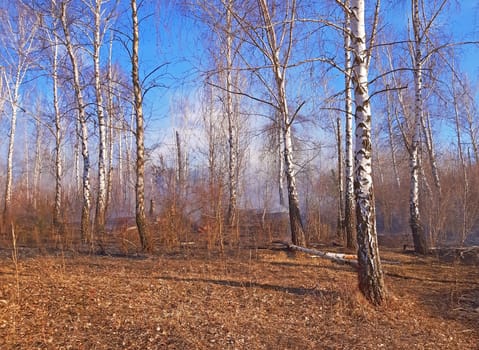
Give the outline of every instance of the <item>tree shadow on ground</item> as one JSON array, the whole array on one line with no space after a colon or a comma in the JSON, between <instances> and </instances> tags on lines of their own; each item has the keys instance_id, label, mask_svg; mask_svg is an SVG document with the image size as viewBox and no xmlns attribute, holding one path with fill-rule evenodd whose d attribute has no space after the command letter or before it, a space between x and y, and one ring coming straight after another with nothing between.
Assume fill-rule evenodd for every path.
<instances>
[{"instance_id":1,"label":"tree shadow on ground","mask_svg":"<svg viewBox=\"0 0 479 350\"><path fill-rule=\"evenodd\" d=\"M467 328L462 332L470 332L471 336L479 337L479 289L475 287L455 285L449 286L442 286L426 288L417 291L418 299L423 306L430 314L443 319L448 322L453 321L461 324Z\"/></svg>"},{"instance_id":2,"label":"tree shadow on ground","mask_svg":"<svg viewBox=\"0 0 479 350\"><path fill-rule=\"evenodd\" d=\"M161 280L180 282L193 282L211 284L236 288L256 288L264 290L273 291L291 294L299 296L304 296L308 295L313 296L322 296L320 297L329 296L334 297L340 294L333 291L322 290L315 288L295 287L289 286L285 286L247 281L243 281L220 279L193 278L187 277L165 276L161 276L157 278Z\"/></svg>"}]
</instances>

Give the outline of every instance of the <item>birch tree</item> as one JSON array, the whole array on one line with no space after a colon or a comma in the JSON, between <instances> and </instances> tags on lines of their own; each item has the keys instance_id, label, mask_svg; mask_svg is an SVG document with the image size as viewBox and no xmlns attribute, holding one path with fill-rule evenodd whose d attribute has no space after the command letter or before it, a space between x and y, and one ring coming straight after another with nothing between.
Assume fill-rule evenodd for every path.
<instances>
[{"instance_id":1,"label":"birch tree","mask_svg":"<svg viewBox=\"0 0 479 350\"><path fill-rule=\"evenodd\" d=\"M410 157L409 161L410 173L410 197L409 201L410 211L410 224L416 253L425 254L429 251L423 223L421 221L419 201L419 180L420 173L419 154L419 150L421 135L421 119L423 118L422 75L422 71L423 59L421 46L422 40L422 34L420 33L419 0L412 0L412 18L414 38L414 57L413 61L414 67L414 90L415 94L414 115L414 122L413 120L414 129L410 147Z\"/></svg>"},{"instance_id":2,"label":"birch tree","mask_svg":"<svg viewBox=\"0 0 479 350\"><path fill-rule=\"evenodd\" d=\"M11 213L13 185L13 161L15 138L18 114L20 110L21 96L21 87L32 64L32 56L36 49L36 43L35 36L38 29L39 22L39 18L29 11L19 2L14 2L13 6L3 9L0 27L2 31L1 38L2 42L1 57L3 61L2 78L6 95L6 99L10 108L10 128L7 152L6 169L6 177L4 199L3 220L4 224L8 224Z\"/></svg>"},{"instance_id":3,"label":"birch tree","mask_svg":"<svg viewBox=\"0 0 479 350\"><path fill-rule=\"evenodd\" d=\"M131 75L133 87L134 107L134 112L136 120L136 208L136 220L142 251L148 251L152 249L151 239L149 234L146 220L145 201L145 196L144 192L145 188L144 180L145 174L145 159L144 136L144 121L142 105L143 101L142 89L139 74L139 62L138 58L139 44L139 28L137 8L137 4L136 0L131 0L130 4L131 8L132 28L131 69Z\"/></svg>"},{"instance_id":4,"label":"birch tree","mask_svg":"<svg viewBox=\"0 0 479 350\"><path fill-rule=\"evenodd\" d=\"M93 38L93 50L92 54L94 70L94 81L96 108L98 123L99 138L98 151L98 188L96 208L95 223L97 234L102 238L105 232L105 228L107 197L106 159L107 155L107 142L106 138L107 134L105 117L103 105L103 100L101 80L100 63L100 50L102 42L103 32L101 27L102 21L102 0L95 0L94 3L89 4L90 9L93 14L94 19Z\"/></svg>"},{"instance_id":5,"label":"birch tree","mask_svg":"<svg viewBox=\"0 0 479 350\"><path fill-rule=\"evenodd\" d=\"M296 171L293 158L292 124L300 107L292 115L289 109L286 93L286 71L289 61L293 44L293 32L295 20L296 4L296 0L292 0L287 7L287 24L282 24L280 27L282 31L279 37L280 41L278 41L275 24L272 19L268 5L266 0L258 0L260 9L260 15L265 26L267 44L269 48L262 52L271 63L274 76L279 115L281 116L281 127L283 131L284 153L286 179L288 188L288 197L292 242L297 245L306 245L306 239L300 212L299 199L296 184ZM281 47L282 43L286 45L286 49L283 50L284 56L280 58ZM287 42L282 41L288 36Z\"/></svg>"},{"instance_id":6,"label":"birch tree","mask_svg":"<svg viewBox=\"0 0 479 350\"><path fill-rule=\"evenodd\" d=\"M58 49L59 45L57 36L53 36L52 55L52 90L54 113L54 121L55 129L54 133L55 139L55 193L53 217L53 223L55 228L59 228L61 233L63 233L63 225L61 213L62 201L62 154L61 150L62 134L61 119L59 103L58 86L59 77L58 76Z\"/></svg>"},{"instance_id":7,"label":"birch tree","mask_svg":"<svg viewBox=\"0 0 479 350\"><path fill-rule=\"evenodd\" d=\"M351 45L353 57L352 73L352 82L354 87L356 132L355 169L355 178L354 185L356 197L356 213L357 227L359 287L362 292L371 303L377 305L384 303L386 296L382 270L377 241L375 205L372 172L371 108L368 87L368 54L366 46L365 15L365 0L352 0L350 10L345 7L345 11L350 11L351 21Z\"/></svg>"},{"instance_id":8,"label":"birch tree","mask_svg":"<svg viewBox=\"0 0 479 350\"><path fill-rule=\"evenodd\" d=\"M234 111L233 104L232 87L233 51L232 13L234 2L233 0L229 0L223 2L226 12L226 49L226 80L225 84L226 104L226 110L228 125L228 152L229 156L228 173L229 198L227 218L229 226L233 226L236 218L237 194L237 171L238 173L237 131L235 119L233 115Z\"/></svg>"},{"instance_id":9,"label":"birch tree","mask_svg":"<svg viewBox=\"0 0 479 350\"><path fill-rule=\"evenodd\" d=\"M344 228L345 223L344 218L344 209L345 205L344 198L344 180L343 167L344 159L343 161L342 134L341 117L339 114L336 119L335 127L336 131L337 155L338 155L337 164L337 168L338 172L337 176L338 198L338 204L337 227L337 235L338 239L342 242L344 241Z\"/></svg>"},{"instance_id":10,"label":"birch tree","mask_svg":"<svg viewBox=\"0 0 479 350\"><path fill-rule=\"evenodd\" d=\"M343 37L344 35L345 71L345 157L345 188L344 225L346 237L346 244L347 248L356 248L355 220L354 211L355 206L354 201L354 171L353 164L354 160L353 149L353 133L352 129L353 109L353 103L351 93L351 42L350 25L351 21L349 11L344 11L345 20ZM344 7L349 9L349 0L344 0Z\"/></svg>"},{"instance_id":11,"label":"birch tree","mask_svg":"<svg viewBox=\"0 0 479 350\"><path fill-rule=\"evenodd\" d=\"M89 139L87 123L86 104L83 95L83 89L80 77L80 68L78 60L78 50L74 47L70 31L70 22L67 16L67 3L63 2L60 5L60 20L64 37L64 44L70 61L72 73L74 93L77 107L78 125L81 141L81 151L83 159L82 186L82 190L83 200L81 218L81 234L83 240L87 240L92 243L93 239L90 227L91 194L90 177L90 172Z\"/></svg>"}]
</instances>

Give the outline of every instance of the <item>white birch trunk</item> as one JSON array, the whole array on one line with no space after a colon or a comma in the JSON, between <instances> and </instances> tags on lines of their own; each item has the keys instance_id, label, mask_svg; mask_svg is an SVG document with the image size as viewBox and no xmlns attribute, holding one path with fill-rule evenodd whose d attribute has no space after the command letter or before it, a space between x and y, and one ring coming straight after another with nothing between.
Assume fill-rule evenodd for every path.
<instances>
[{"instance_id":1,"label":"white birch trunk","mask_svg":"<svg viewBox=\"0 0 479 350\"><path fill-rule=\"evenodd\" d=\"M152 251L152 247L150 237L148 231L146 219L144 191L145 187L144 180L145 165L144 142L144 124L142 106L142 92L140 83L138 54L139 48L139 29L137 9L137 5L136 0L131 0L132 24L132 51L131 59L132 71L131 75L132 79L134 98L134 109L136 120L136 221L142 249L144 251Z\"/></svg>"},{"instance_id":2,"label":"white birch trunk","mask_svg":"<svg viewBox=\"0 0 479 350\"><path fill-rule=\"evenodd\" d=\"M233 0L228 0L226 6L226 75L226 111L228 123L228 146L229 162L228 166L229 188L229 198L227 220L228 224L230 227L234 225L236 217L237 195L237 185L236 176L238 167L237 152L236 148L237 144L236 140L237 136L236 123L234 119L234 115L232 91L232 65L233 67L232 54L233 37L232 32L232 12Z\"/></svg>"},{"instance_id":3,"label":"white birch trunk","mask_svg":"<svg viewBox=\"0 0 479 350\"><path fill-rule=\"evenodd\" d=\"M379 254L377 240L374 191L373 189L372 168L371 116L368 88L368 79L367 56L364 10L364 0L351 0L351 23L353 58L353 80L356 109L355 113L356 131L355 174L356 209L357 223L358 257L359 288L369 301L376 305L382 304L386 298L386 292L384 284L383 275Z\"/></svg>"},{"instance_id":4,"label":"white birch trunk","mask_svg":"<svg viewBox=\"0 0 479 350\"><path fill-rule=\"evenodd\" d=\"M11 101L12 112L8 147L7 160L5 194L3 215L4 223L7 224L10 219L11 213L12 191L13 173L13 157L15 137L17 120L18 108L17 104L18 100L19 86L20 86L19 75L17 75L16 83L14 89Z\"/></svg>"},{"instance_id":5,"label":"white birch trunk","mask_svg":"<svg viewBox=\"0 0 479 350\"><path fill-rule=\"evenodd\" d=\"M73 46L70 34L66 12L66 3L61 3L61 19L62 27L65 38L65 44L72 68L73 82L77 105L78 113L79 130L81 137L81 150L83 161L82 185L83 191L83 201L81 219L81 231L82 239L92 243L93 241L92 233L90 227L91 190L90 187L90 162L88 144L88 129L86 119L85 105L80 80L80 73L76 55Z\"/></svg>"},{"instance_id":6,"label":"white birch trunk","mask_svg":"<svg viewBox=\"0 0 479 350\"><path fill-rule=\"evenodd\" d=\"M468 106L466 110L467 126L467 130L471 143L473 150L475 162L479 162L479 152L477 144L477 139L476 130L474 127L474 121L475 115L471 112L469 107Z\"/></svg>"},{"instance_id":7,"label":"white birch trunk","mask_svg":"<svg viewBox=\"0 0 479 350\"><path fill-rule=\"evenodd\" d=\"M35 48L38 19L29 21L29 14L23 11L21 4L16 4L15 28L10 21L5 21L3 28L5 40L10 40L14 51L11 56L9 56L5 59L13 58L13 62L11 62L12 75L8 76L6 67L0 70L4 74L3 78L5 81L5 87L7 95L11 108L10 131L7 153L6 174L4 203L3 218L4 225L10 224L13 186L13 158L17 120L19 108L20 87L30 67L30 56Z\"/></svg>"},{"instance_id":8,"label":"white birch trunk","mask_svg":"<svg viewBox=\"0 0 479 350\"><path fill-rule=\"evenodd\" d=\"M53 102L55 117L55 192L53 222L55 228L59 229L61 235L63 233L61 216L62 198L62 171L61 134L61 119L58 95L58 40L57 36L54 36L52 75L53 84L52 86Z\"/></svg>"},{"instance_id":9,"label":"white birch trunk","mask_svg":"<svg viewBox=\"0 0 479 350\"><path fill-rule=\"evenodd\" d=\"M107 97L108 115L107 123L108 135L107 142L108 146L107 163L107 182L106 205L108 209L111 202L112 195L113 177L113 163L114 141L114 137L113 118L114 114L113 93L112 78L113 80L112 67L112 56L113 38L112 34L110 38L109 53L108 69L107 84L107 89L106 93Z\"/></svg>"},{"instance_id":10,"label":"white birch trunk","mask_svg":"<svg viewBox=\"0 0 479 350\"><path fill-rule=\"evenodd\" d=\"M284 152L285 168L285 172L288 189L289 212L292 240L293 244L304 246L306 245L306 240L299 207L299 199L297 191L295 175L295 170L293 160L293 150L291 128L286 119L283 131Z\"/></svg>"},{"instance_id":11,"label":"white birch trunk","mask_svg":"<svg viewBox=\"0 0 479 350\"><path fill-rule=\"evenodd\" d=\"M285 207L284 192L284 172L285 174L284 165L284 147L283 143L282 130L283 130L281 120L281 116L277 115L276 118L277 138L278 138L277 142L278 152L278 187L279 203L281 208Z\"/></svg>"},{"instance_id":12,"label":"white birch trunk","mask_svg":"<svg viewBox=\"0 0 479 350\"><path fill-rule=\"evenodd\" d=\"M101 237L103 237L105 230L105 226L107 197L106 164L107 144L106 137L107 135L105 118L103 106L103 100L100 77L100 59L101 37L101 12L102 0L95 0L94 17L95 22L94 29L93 54L95 92L99 134L99 138L98 173L98 191L96 207L95 223L97 234Z\"/></svg>"},{"instance_id":13,"label":"white birch trunk","mask_svg":"<svg viewBox=\"0 0 479 350\"><path fill-rule=\"evenodd\" d=\"M341 121L341 117L338 116L336 122L336 127L337 141L338 163L338 207L337 230L337 236L342 243L344 240L344 199L343 164L343 152L342 145L341 128L342 130Z\"/></svg>"},{"instance_id":14,"label":"white birch trunk","mask_svg":"<svg viewBox=\"0 0 479 350\"><path fill-rule=\"evenodd\" d=\"M289 31L289 48L282 62L279 57L280 49L276 36L275 27L272 21L266 0L259 0L261 15L264 21L267 36L267 40L270 50L268 54L268 58L271 62L276 85L276 95L282 125L284 148L285 173L288 190L289 213L291 230L291 236L293 244L302 246L306 245L306 238L301 217L296 182L295 166L293 160L293 148L291 124L294 116L290 116L288 106L286 95L286 82L285 71L289 57L292 41L296 2L293 0L290 10L291 12L291 18L288 23Z\"/></svg>"},{"instance_id":15,"label":"white birch trunk","mask_svg":"<svg viewBox=\"0 0 479 350\"><path fill-rule=\"evenodd\" d=\"M415 52L414 53L414 76L415 96L414 131L410 148L410 196L409 200L410 212L410 222L415 250L418 254L427 254L428 248L423 225L421 221L419 206L419 192L420 188L419 181L420 170L419 151L421 128L422 110L422 62L421 43L420 26L418 0L412 0L413 24Z\"/></svg>"},{"instance_id":16,"label":"white birch trunk","mask_svg":"<svg viewBox=\"0 0 479 350\"><path fill-rule=\"evenodd\" d=\"M421 115L421 128L423 132L425 142L428 153L429 159L435 187L440 200L442 196L442 190L439 172L437 164L431 128L429 114L428 116L427 112L425 117L423 112Z\"/></svg>"},{"instance_id":17,"label":"white birch trunk","mask_svg":"<svg viewBox=\"0 0 479 350\"><path fill-rule=\"evenodd\" d=\"M355 218L354 211L355 210L354 195L354 171L353 164L354 160L353 149L353 132L352 130L353 108L351 92L351 76L352 72L351 65L351 51L350 22L351 22L349 13L345 11L344 41L345 63L345 149L345 206L344 213L346 240L346 246L349 248L356 248ZM344 7L349 8L350 0L345 0Z\"/></svg>"},{"instance_id":18,"label":"white birch trunk","mask_svg":"<svg viewBox=\"0 0 479 350\"><path fill-rule=\"evenodd\" d=\"M26 196L27 202L28 204L32 204L33 193L31 193L30 184L30 150L29 139L27 136L27 128L24 128L24 135L25 141L24 148L24 152L25 174L25 182Z\"/></svg>"},{"instance_id":19,"label":"white birch trunk","mask_svg":"<svg viewBox=\"0 0 479 350\"><path fill-rule=\"evenodd\" d=\"M33 178L33 187L32 194L33 198L32 199L33 207L35 211L38 209L38 199L40 193L39 188L41 165L42 161L41 156L41 152L42 132L41 123L38 117L36 120L36 130L35 153L34 167Z\"/></svg>"},{"instance_id":20,"label":"white birch trunk","mask_svg":"<svg viewBox=\"0 0 479 350\"><path fill-rule=\"evenodd\" d=\"M119 183L120 193L123 195L122 198L125 202L127 196L126 191L125 177L123 165L123 146L122 148L123 142L123 133L120 129L118 136L118 169Z\"/></svg>"}]
</instances>

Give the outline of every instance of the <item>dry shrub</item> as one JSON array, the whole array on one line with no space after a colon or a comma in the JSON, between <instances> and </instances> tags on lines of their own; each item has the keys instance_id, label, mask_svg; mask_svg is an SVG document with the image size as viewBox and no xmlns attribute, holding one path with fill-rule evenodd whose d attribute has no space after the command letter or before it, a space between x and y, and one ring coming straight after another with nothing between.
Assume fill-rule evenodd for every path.
<instances>
[{"instance_id":1,"label":"dry shrub","mask_svg":"<svg viewBox=\"0 0 479 350\"><path fill-rule=\"evenodd\" d=\"M158 216L156 221L155 228L158 238L158 243L170 247L178 246L182 242L186 242L191 239L192 227L191 220L186 215L182 207L175 204L175 203L171 203L163 207Z\"/></svg>"}]
</instances>

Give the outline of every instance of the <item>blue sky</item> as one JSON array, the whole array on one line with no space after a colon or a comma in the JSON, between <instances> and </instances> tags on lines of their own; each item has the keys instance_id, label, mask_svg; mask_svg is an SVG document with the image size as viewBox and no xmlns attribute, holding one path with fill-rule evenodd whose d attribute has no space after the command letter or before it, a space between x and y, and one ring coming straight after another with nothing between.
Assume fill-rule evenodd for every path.
<instances>
[{"instance_id":1,"label":"blue sky","mask_svg":"<svg viewBox=\"0 0 479 350\"><path fill-rule=\"evenodd\" d=\"M194 19L194 15L181 13L169 2L154 5L150 2L145 2L146 6L140 8L140 17L149 16L140 23L141 34L140 39L140 70L144 76L160 64L168 63L161 71L160 80L166 87L152 89L147 95L145 101L145 112L149 120L147 132L147 142L151 144L162 142L168 133L172 133L171 126L174 117L171 113L176 109L169 105L180 98L195 98L197 91L203 83L199 71L207 68L201 64L208 60L201 38L201 25ZM451 1L443 15L438 20L438 24L445 25L445 31L452 30L455 41L479 40L479 4L474 0L465 0L456 2ZM397 28L407 28L410 11L410 1L399 3L386 3L382 1L382 11L383 21L393 24ZM479 51L477 47L468 46L461 49L463 52L461 65L463 70L467 71L472 81L477 81L479 69L478 59ZM129 63L125 53L121 54L122 49L118 46L117 58L125 68L129 70Z\"/></svg>"}]
</instances>

